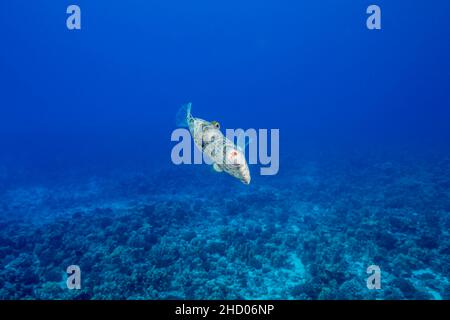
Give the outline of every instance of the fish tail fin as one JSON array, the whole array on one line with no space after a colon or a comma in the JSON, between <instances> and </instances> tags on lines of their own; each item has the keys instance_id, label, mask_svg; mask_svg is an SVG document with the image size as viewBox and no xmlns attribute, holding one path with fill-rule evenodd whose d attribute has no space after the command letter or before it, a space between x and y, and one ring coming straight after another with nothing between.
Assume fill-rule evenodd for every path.
<instances>
[{"instance_id":1,"label":"fish tail fin","mask_svg":"<svg viewBox=\"0 0 450 320\"><path fill-rule=\"evenodd\" d=\"M181 127L185 127L185 128L189 127L189 123L193 118L191 113L192 103L188 103L184 105L178 110L176 117L176 122L177 126Z\"/></svg>"}]
</instances>

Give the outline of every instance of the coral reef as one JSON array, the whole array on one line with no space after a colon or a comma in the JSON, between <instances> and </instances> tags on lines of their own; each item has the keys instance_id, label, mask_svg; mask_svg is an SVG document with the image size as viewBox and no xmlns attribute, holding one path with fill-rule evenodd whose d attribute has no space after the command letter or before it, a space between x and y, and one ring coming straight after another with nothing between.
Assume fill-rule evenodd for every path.
<instances>
[{"instance_id":1,"label":"coral reef","mask_svg":"<svg viewBox=\"0 0 450 320\"><path fill-rule=\"evenodd\" d=\"M301 159L286 167L274 178L256 177L250 187L242 186L219 175L209 180L204 178L207 167L172 168L151 174L126 174L91 178L75 182L48 186L26 185L3 189L0 199L0 299L381 299L449 299L450 285L450 172L446 162L435 159L408 161L403 158L387 160L354 156L344 161L321 159L314 161ZM65 269L74 263L82 269L82 290L67 290ZM368 290L366 268L374 263L382 269L382 290Z\"/></svg>"}]
</instances>

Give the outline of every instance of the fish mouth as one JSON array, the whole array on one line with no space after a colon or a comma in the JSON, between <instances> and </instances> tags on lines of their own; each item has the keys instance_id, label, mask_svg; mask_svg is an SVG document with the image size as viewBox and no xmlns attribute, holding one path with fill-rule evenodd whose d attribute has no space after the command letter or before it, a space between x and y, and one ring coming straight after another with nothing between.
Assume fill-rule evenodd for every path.
<instances>
[{"instance_id":1,"label":"fish mouth","mask_svg":"<svg viewBox=\"0 0 450 320\"><path fill-rule=\"evenodd\" d=\"M238 175L235 175L236 177L240 179L241 182L247 185L249 185L251 180L251 178L249 170L247 164L239 161L232 161L234 162L230 163L229 164L230 167L235 169L238 173Z\"/></svg>"},{"instance_id":2,"label":"fish mouth","mask_svg":"<svg viewBox=\"0 0 450 320\"><path fill-rule=\"evenodd\" d=\"M241 180L244 184L249 185L251 181L251 177L248 171L244 170L241 170L241 178L242 176Z\"/></svg>"}]
</instances>

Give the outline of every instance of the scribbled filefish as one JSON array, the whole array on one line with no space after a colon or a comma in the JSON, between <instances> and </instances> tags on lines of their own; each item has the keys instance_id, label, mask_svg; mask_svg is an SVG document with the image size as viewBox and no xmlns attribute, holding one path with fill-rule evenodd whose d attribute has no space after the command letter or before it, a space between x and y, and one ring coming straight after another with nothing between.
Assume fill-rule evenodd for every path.
<instances>
[{"instance_id":1,"label":"scribbled filefish","mask_svg":"<svg viewBox=\"0 0 450 320\"><path fill-rule=\"evenodd\" d=\"M178 114L179 122L181 117L183 124L188 127L193 138L195 145L207 156L213 161L213 167L216 172L225 172L238 179L245 184L250 184L251 178L249 168L243 152L231 141L224 136L220 130L220 124L216 121L209 122L205 120L193 117L191 113L191 108L192 104L188 103L182 107Z\"/></svg>"}]
</instances>

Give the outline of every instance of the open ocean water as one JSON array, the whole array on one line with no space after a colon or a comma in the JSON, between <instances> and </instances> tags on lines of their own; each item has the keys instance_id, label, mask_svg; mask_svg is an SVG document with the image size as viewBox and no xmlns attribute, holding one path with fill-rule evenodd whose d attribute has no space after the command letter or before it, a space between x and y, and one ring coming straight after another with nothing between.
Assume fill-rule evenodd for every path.
<instances>
[{"instance_id":1,"label":"open ocean water","mask_svg":"<svg viewBox=\"0 0 450 320\"><path fill-rule=\"evenodd\" d=\"M208 1L204 0L42 1L1 1L0 12L0 299L417 299L450 299L450 2L445 0L375 1L327 0ZM225 173L217 173L208 165L174 165L170 154L177 142L171 141L179 108L190 101L194 117L218 121L224 129L279 129L279 158L278 174L262 176L259 171L265 164L250 164L251 182L248 186ZM374 4L381 9L381 30L368 30L366 7ZM77 5L81 11L81 30L69 30L66 25L68 5ZM81 272L80 289L68 289L69 265ZM368 277L377 274L380 288L368 288Z\"/></svg>"}]
</instances>

